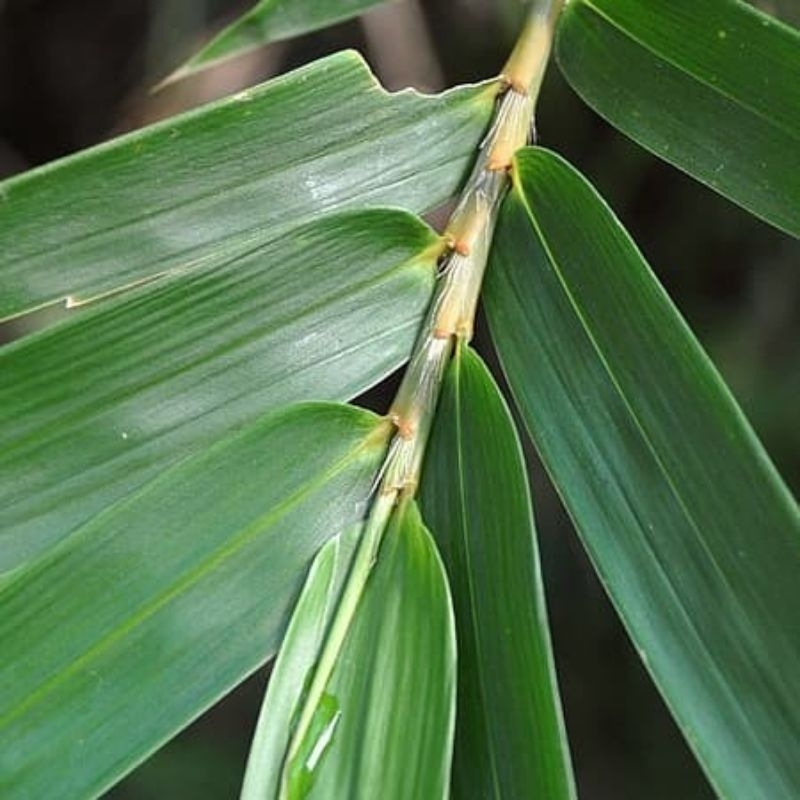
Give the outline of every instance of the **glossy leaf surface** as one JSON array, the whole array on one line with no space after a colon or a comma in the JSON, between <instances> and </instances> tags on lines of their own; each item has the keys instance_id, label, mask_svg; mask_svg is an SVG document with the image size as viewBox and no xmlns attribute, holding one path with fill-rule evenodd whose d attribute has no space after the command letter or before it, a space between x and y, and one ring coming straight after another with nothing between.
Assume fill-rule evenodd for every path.
<instances>
[{"instance_id":1,"label":"glossy leaf surface","mask_svg":"<svg viewBox=\"0 0 800 800\"><path fill-rule=\"evenodd\" d=\"M800 237L800 32L736 0L670 0L662 3L649 0L571 0L563 14L557 42L558 61L569 82L594 109L637 142L750 211L786 231Z\"/></svg>"},{"instance_id":2,"label":"glossy leaf surface","mask_svg":"<svg viewBox=\"0 0 800 800\"><path fill-rule=\"evenodd\" d=\"M551 800L576 796L558 693L524 457L507 406L486 367L474 352L463 347L450 365L423 473L421 509L439 545L451 583L458 636L458 705L452 798L537 798Z\"/></svg>"},{"instance_id":3,"label":"glossy leaf surface","mask_svg":"<svg viewBox=\"0 0 800 800\"><path fill-rule=\"evenodd\" d=\"M14 656L0 660L0 796L10 799L54 796L75 797L96 796L266 660L276 649L309 563L323 543L359 521L385 447L385 427L372 415L346 407L316 404L294 407L260 421L207 452L174 468L93 520L44 557L0 584L0 651Z\"/></svg>"},{"instance_id":4,"label":"glossy leaf surface","mask_svg":"<svg viewBox=\"0 0 800 800\"><path fill-rule=\"evenodd\" d=\"M385 534L379 554L324 695L316 711L308 736L287 768L288 800L344 797L362 800L373 798L388 800L446 799L449 779L455 709L455 630L446 576L432 539L422 523L416 506L406 501L395 512Z\"/></svg>"},{"instance_id":5,"label":"glossy leaf surface","mask_svg":"<svg viewBox=\"0 0 800 800\"><path fill-rule=\"evenodd\" d=\"M428 98L409 90L390 96L378 85L358 54L344 51L235 96L0 183L0 318L68 298L78 303L147 280L226 263L275 239L280 233L334 209L385 204L420 212L453 195L470 163L492 109L495 86L468 87Z\"/></svg>"},{"instance_id":6,"label":"glossy leaf surface","mask_svg":"<svg viewBox=\"0 0 800 800\"><path fill-rule=\"evenodd\" d=\"M369 8L380 4L386 0L288 0L260 0L247 12L224 29L206 45L168 80L178 79L202 69L272 42L288 38L332 25L360 14Z\"/></svg>"},{"instance_id":7,"label":"glossy leaf surface","mask_svg":"<svg viewBox=\"0 0 800 800\"><path fill-rule=\"evenodd\" d=\"M541 149L527 149L517 156L514 188L501 213L487 290L490 324L513 394L545 463L628 630L682 730L720 796L750 800L754 797L793 798L800 794L800 718L796 677L800 672L800 583L800 524L797 507L721 379L620 224L590 185L559 157Z\"/></svg>"},{"instance_id":8,"label":"glossy leaf surface","mask_svg":"<svg viewBox=\"0 0 800 800\"><path fill-rule=\"evenodd\" d=\"M0 350L0 409L0 570L8 569L35 555L105 506L131 491L175 461L273 408L304 400L348 399L380 379L406 359L431 288L435 269L437 238L425 225L403 212L372 210L323 218L220 266L190 271L87 311L66 322Z\"/></svg>"}]
</instances>

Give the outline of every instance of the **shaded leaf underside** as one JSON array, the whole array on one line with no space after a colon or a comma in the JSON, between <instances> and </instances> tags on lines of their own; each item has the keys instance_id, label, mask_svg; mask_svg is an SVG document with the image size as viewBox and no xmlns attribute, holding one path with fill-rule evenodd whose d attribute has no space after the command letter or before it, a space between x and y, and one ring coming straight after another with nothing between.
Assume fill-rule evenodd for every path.
<instances>
[{"instance_id":1,"label":"shaded leaf underside","mask_svg":"<svg viewBox=\"0 0 800 800\"><path fill-rule=\"evenodd\" d=\"M248 11L225 28L166 80L176 80L203 69L270 43L326 27L356 16L386 0L291 0L260 0Z\"/></svg>"}]
</instances>

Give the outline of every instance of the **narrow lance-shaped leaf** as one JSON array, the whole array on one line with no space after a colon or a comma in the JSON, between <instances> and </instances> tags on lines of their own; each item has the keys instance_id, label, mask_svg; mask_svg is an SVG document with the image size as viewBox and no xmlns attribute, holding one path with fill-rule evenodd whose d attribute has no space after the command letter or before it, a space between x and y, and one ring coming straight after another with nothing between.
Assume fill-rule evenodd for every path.
<instances>
[{"instance_id":1,"label":"narrow lance-shaped leaf","mask_svg":"<svg viewBox=\"0 0 800 800\"><path fill-rule=\"evenodd\" d=\"M540 798L546 800L574 797L574 784L558 694L529 491L522 452L508 409L486 367L471 349L460 348L448 371L423 473L421 507L439 545L450 579L456 617L459 656L458 705L452 798Z\"/></svg>"},{"instance_id":2,"label":"narrow lance-shaped leaf","mask_svg":"<svg viewBox=\"0 0 800 800\"><path fill-rule=\"evenodd\" d=\"M274 41L285 39L328 26L356 16L386 0L288 0L260 0L248 11L225 28L166 80L177 80L200 70L245 53Z\"/></svg>"},{"instance_id":3,"label":"narrow lance-shaped leaf","mask_svg":"<svg viewBox=\"0 0 800 800\"><path fill-rule=\"evenodd\" d=\"M285 764L284 800L344 797L356 800L391 800L446 799L448 791L455 710L455 675L456 663L454 622L446 576L434 544L413 503L403 500L389 522L379 554L321 701L317 704L307 736L301 741L294 757Z\"/></svg>"},{"instance_id":4,"label":"narrow lance-shaped leaf","mask_svg":"<svg viewBox=\"0 0 800 800\"><path fill-rule=\"evenodd\" d=\"M0 183L0 319L67 298L76 304L143 281L226 263L269 242L285 231L335 209L385 204L420 211L433 207L455 193L491 113L496 84L462 88L429 98L410 91L389 95L379 86L358 54L346 51L321 60L268 83Z\"/></svg>"},{"instance_id":5,"label":"narrow lance-shaped leaf","mask_svg":"<svg viewBox=\"0 0 800 800\"><path fill-rule=\"evenodd\" d=\"M95 797L274 654L309 563L324 541L353 527L363 516L369 491L385 449L387 426L372 415L347 407L316 404L295 407L260 421L216 447L164 473L139 492L100 515L39 560L0 585L0 652L14 656L0 660L0 790L3 800L53 796Z\"/></svg>"},{"instance_id":6,"label":"narrow lance-shaped leaf","mask_svg":"<svg viewBox=\"0 0 800 800\"><path fill-rule=\"evenodd\" d=\"M489 321L513 393L543 459L636 646L717 792L725 798L796 798L800 792L800 717L796 677L800 672L800 583L800 520L797 507L724 384L618 221L588 183L559 157L541 149L527 149L516 156L514 188L501 213L487 289Z\"/></svg>"},{"instance_id":7,"label":"narrow lance-shaped leaf","mask_svg":"<svg viewBox=\"0 0 800 800\"><path fill-rule=\"evenodd\" d=\"M557 44L558 63L571 84L593 108L637 142L765 220L800 237L800 33L737 0L668 0L571 0L562 17Z\"/></svg>"},{"instance_id":8,"label":"narrow lance-shaped leaf","mask_svg":"<svg viewBox=\"0 0 800 800\"><path fill-rule=\"evenodd\" d=\"M69 321L0 350L0 441L0 572L35 555L105 506L131 491L175 461L272 408L304 400L346 400L376 382L406 359L432 286L438 241L428 227L403 212L373 210L333 216L311 223L223 265L190 271L80 314Z\"/></svg>"},{"instance_id":9,"label":"narrow lance-shaped leaf","mask_svg":"<svg viewBox=\"0 0 800 800\"><path fill-rule=\"evenodd\" d=\"M363 526L359 524L328 541L316 557L294 610L271 674L248 759L241 800L263 800L276 797L280 789L281 772L311 671L316 664Z\"/></svg>"}]
</instances>

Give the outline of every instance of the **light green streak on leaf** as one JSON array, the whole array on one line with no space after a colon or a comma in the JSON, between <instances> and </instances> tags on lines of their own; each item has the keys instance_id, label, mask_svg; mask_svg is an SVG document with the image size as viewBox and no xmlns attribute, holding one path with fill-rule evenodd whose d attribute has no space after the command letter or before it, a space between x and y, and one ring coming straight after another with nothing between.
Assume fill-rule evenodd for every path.
<instances>
[{"instance_id":1,"label":"light green streak on leaf","mask_svg":"<svg viewBox=\"0 0 800 800\"><path fill-rule=\"evenodd\" d=\"M224 29L171 76L166 81L176 80L274 41L285 39L326 27L357 16L366 10L386 0L261 0L247 12Z\"/></svg>"},{"instance_id":2,"label":"light green streak on leaf","mask_svg":"<svg viewBox=\"0 0 800 800\"><path fill-rule=\"evenodd\" d=\"M556 48L559 65L574 89L599 113L635 141L773 225L800 237L800 32L736 0L670 0L664 3L647 0L573 0L567 7L560 24Z\"/></svg>"},{"instance_id":3,"label":"light green streak on leaf","mask_svg":"<svg viewBox=\"0 0 800 800\"><path fill-rule=\"evenodd\" d=\"M0 319L68 298L81 302L151 280L219 266L258 249L294 228L333 210L388 205L422 212L455 194L491 114L496 86L464 87L436 96L423 96L411 90L389 95L379 86L359 55L344 51L229 98L122 137L0 183Z\"/></svg>"},{"instance_id":4,"label":"light green streak on leaf","mask_svg":"<svg viewBox=\"0 0 800 800\"><path fill-rule=\"evenodd\" d=\"M452 798L538 798L549 800L575 797L575 792L554 667L532 510L522 451L507 407L485 365L471 349L461 347L448 371L425 464L420 505L440 547L450 579L457 624L459 663L458 704Z\"/></svg>"},{"instance_id":5,"label":"light green streak on leaf","mask_svg":"<svg viewBox=\"0 0 800 800\"><path fill-rule=\"evenodd\" d=\"M515 188L502 209L487 287L487 305L492 331L515 398L540 453L633 640L688 741L720 796L744 800L756 797L795 798L800 792L800 718L796 677L800 672L800 583L800 522L797 507L723 382L618 221L588 183L560 158L542 149L526 149L517 156Z\"/></svg>"},{"instance_id":6,"label":"light green streak on leaf","mask_svg":"<svg viewBox=\"0 0 800 800\"><path fill-rule=\"evenodd\" d=\"M271 675L250 752L240 800L270 800L277 796L280 785L280 775L294 725L315 664L317 660L363 525L359 524L327 542L316 557L294 610Z\"/></svg>"},{"instance_id":7,"label":"light green streak on leaf","mask_svg":"<svg viewBox=\"0 0 800 800\"><path fill-rule=\"evenodd\" d=\"M455 711L455 630L446 577L434 544L414 504L403 502L391 519L377 559L308 736L287 768L289 792L286 800L344 797L359 800L378 797L382 800L407 800L447 798Z\"/></svg>"},{"instance_id":8,"label":"light green streak on leaf","mask_svg":"<svg viewBox=\"0 0 800 800\"><path fill-rule=\"evenodd\" d=\"M14 656L0 660L0 795L6 800L51 796L78 797L97 796L274 654L310 561L324 543L361 520L373 477L385 450L384 424L368 413L343 406L316 404L297 406L259 421L216 447L169 470L129 498L100 515L0 587L0 651Z\"/></svg>"},{"instance_id":9,"label":"light green streak on leaf","mask_svg":"<svg viewBox=\"0 0 800 800\"><path fill-rule=\"evenodd\" d=\"M385 376L408 356L434 280L437 238L420 220L398 211L370 210L327 217L301 227L228 262L188 272L108 302L45 331L0 350L0 409L0 570L12 568L41 552L87 519L175 462L271 409L303 400L348 400Z\"/></svg>"}]
</instances>

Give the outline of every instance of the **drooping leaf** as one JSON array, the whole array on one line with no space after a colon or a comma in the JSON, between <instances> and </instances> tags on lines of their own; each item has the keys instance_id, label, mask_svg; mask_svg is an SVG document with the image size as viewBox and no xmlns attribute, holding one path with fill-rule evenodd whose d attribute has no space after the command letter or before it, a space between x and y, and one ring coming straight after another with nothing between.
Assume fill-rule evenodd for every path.
<instances>
[{"instance_id":1,"label":"drooping leaf","mask_svg":"<svg viewBox=\"0 0 800 800\"><path fill-rule=\"evenodd\" d=\"M573 87L592 107L632 139L760 217L790 233L800 237L800 33L737 0L668 0L571 0L560 23L556 49L560 67Z\"/></svg>"},{"instance_id":2,"label":"drooping leaf","mask_svg":"<svg viewBox=\"0 0 800 800\"><path fill-rule=\"evenodd\" d=\"M177 459L273 408L304 400L346 400L377 381L407 358L434 279L437 239L427 227L403 212L372 210L338 215L313 222L226 264L187 272L82 313L68 321L0 350L0 440L0 570L9 569L52 544L90 516L143 483Z\"/></svg>"},{"instance_id":3,"label":"drooping leaf","mask_svg":"<svg viewBox=\"0 0 800 800\"><path fill-rule=\"evenodd\" d=\"M308 565L321 544L355 524L363 514L369 488L385 448L385 426L372 415L351 408L318 404L294 407L260 421L212 449L177 466L87 524L59 546L0 585L0 747L0 795L6 800L52 796L77 797L96 796L261 664L275 650Z\"/></svg>"},{"instance_id":4,"label":"drooping leaf","mask_svg":"<svg viewBox=\"0 0 800 800\"><path fill-rule=\"evenodd\" d=\"M277 797L280 786L281 771L290 742L292 729L298 715L311 672L317 661L351 561L362 525L360 524L328 541L315 558L302 592L293 612L270 678L251 747L240 800L266 800Z\"/></svg>"},{"instance_id":5,"label":"drooping leaf","mask_svg":"<svg viewBox=\"0 0 800 800\"><path fill-rule=\"evenodd\" d=\"M167 80L177 80L200 70L273 42L323 28L359 15L369 8L381 4L384 0L260 0L248 11L225 28L171 76Z\"/></svg>"},{"instance_id":6,"label":"drooping leaf","mask_svg":"<svg viewBox=\"0 0 800 800\"><path fill-rule=\"evenodd\" d=\"M455 630L447 581L439 556L414 504L404 501L393 515L375 565L322 700L317 707L309 733L286 768L287 800L343 797L355 799L380 798L386 800L446 799L448 790L455 709Z\"/></svg>"},{"instance_id":7,"label":"drooping leaf","mask_svg":"<svg viewBox=\"0 0 800 800\"><path fill-rule=\"evenodd\" d=\"M411 91L389 95L378 85L357 53L345 52L324 59L261 86L0 183L0 319L67 298L78 303L140 282L194 268L224 264L269 242L288 229L336 209L386 204L418 211L432 207L455 193L491 113L496 85L463 88L428 98Z\"/></svg>"},{"instance_id":8,"label":"drooping leaf","mask_svg":"<svg viewBox=\"0 0 800 800\"><path fill-rule=\"evenodd\" d=\"M683 732L720 796L750 800L755 797L792 798L800 794L800 718L796 677L800 672L800 582L800 518L795 504L723 382L618 221L588 183L559 157L538 148L520 152L514 170L514 188L502 210L486 292L490 324L511 389L542 457L633 640Z\"/></svg>"},{"instance_id":9,"label":"drooping leaf","mask_svg":"<svg viewBox=\"0 0 800 800\"><path fill-rule=\"evenodd\" d=\"M420 507L439 545L450 580L455 610L458 644L458 705L452 798L539 798L546 800L575 797L574 784L558 694L527 478L522 452L507 406L484 364L470 348L460 348L447 374L423 474Z\"/></svg>"}]
</instances>

